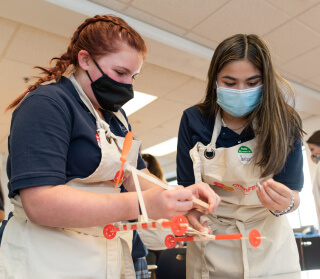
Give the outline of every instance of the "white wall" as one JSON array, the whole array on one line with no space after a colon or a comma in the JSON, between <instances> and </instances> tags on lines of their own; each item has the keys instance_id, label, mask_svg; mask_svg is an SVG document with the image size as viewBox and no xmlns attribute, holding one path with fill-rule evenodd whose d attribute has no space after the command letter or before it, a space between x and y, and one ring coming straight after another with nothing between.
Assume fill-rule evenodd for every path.
<instances>
[{"instance_id":1,"label":"white wall","mask_svg":"<svg viewBox=\"0 0 320 279\"><path fill-rule=\"evenodd\" d=\"M320 130L320 116L312 116L314 117L307 118L307 119L303 121L303 127L304 131L308 134L304 135L304 139L303 142L306 148L307 155L308 159L308 163L310 171L310 175L312 179L313 179L316 167L316 164L313 163L310 158L311 154L308 148L306 141L316 130Z\"/></svg>"},{"instance_id":2,"label":"white wall","mask_svg":"<svg viewBox=\"0 0 320 279\"><path fill-rule=\"evenodd\" d=\"M304 136L303 141L305 153L304 160L304 176L305 178L304 183L304 187L300 194L301 203L298 211L288 215L290 223L294 227L313 225L318 229L318 224L317 217L315 213L316 212L312 190L312 183L316 168L316 164L312 162L311 158L311 154L306 142L307 139L312 135L315 130L320 130L320 116L314 116L308 118L303 121L303 128L306 133Z\"/></svg>"}]
</instances>

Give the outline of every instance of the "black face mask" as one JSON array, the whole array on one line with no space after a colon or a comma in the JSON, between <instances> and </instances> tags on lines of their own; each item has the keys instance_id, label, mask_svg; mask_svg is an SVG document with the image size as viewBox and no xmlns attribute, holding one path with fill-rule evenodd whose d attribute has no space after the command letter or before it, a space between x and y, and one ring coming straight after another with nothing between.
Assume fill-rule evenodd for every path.
<instances>
[{"instance_id":1,"label":"black face mask","mask_svg":"<svg viewBox=\"0 0 320 279\"><path fill-rule=\"evenodd\" d=\"M95 64L102 74L102 76L93 82L88 72L86 72L91 82L91 86L94 94L98 102L102 109L111 111L116 112L127 102L134 97L133 87L132 84L127 84L118 82L112 79L104 73L95 60L93 60Z\"/></svg>"}]
</instances>

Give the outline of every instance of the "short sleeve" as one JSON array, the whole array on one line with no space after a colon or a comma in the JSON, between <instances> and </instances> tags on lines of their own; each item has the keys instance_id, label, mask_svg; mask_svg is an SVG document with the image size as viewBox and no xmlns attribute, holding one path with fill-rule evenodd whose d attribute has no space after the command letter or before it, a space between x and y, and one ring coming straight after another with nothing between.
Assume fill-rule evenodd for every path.
<instances>
[{"instance_id":1,"label":"short sleeve","mask_svg":"<svg viewBox=\"0 0 320 279\"><path fill-rule=\"evenodd\" d=\"M10 178L11 191L16 191L22 188L43 185L56 185L66 183L66 164L71 131L72 127L70 113L57 102L49 97L37 93L26 98L22 103L18 109L14 112L9 139L10 164L11 180Z\"/></svg>"},{"instance_id":2,"label":"short sleeve","mask_svg":"<svg viewBox=\"0 0 320 279\"><path fill-rule=\"evenodd\" d=\"M303 166L303 162L302 145L301 141L297 141L295 145L294 144L294 149L290 152L288 156L284 167L279 173L274 175L273 179L276 181L281 183L293 190L301 191L303 187L304 181Z\"/></svg>"},{"instance_id":3,"label":"short sleeve","mask_svg":"<svg viewBox=\"0 0 320 279\"><path fill-rule=\"evenodd\" d=\"M177 151L177 180L179 185L188 186L194 184L195 181L193 167L193 163L189 154L189 151L193 148L193 144L187 116L185 112L182 116L179 128L178 140Z\"/></svg>"}]
</instances>

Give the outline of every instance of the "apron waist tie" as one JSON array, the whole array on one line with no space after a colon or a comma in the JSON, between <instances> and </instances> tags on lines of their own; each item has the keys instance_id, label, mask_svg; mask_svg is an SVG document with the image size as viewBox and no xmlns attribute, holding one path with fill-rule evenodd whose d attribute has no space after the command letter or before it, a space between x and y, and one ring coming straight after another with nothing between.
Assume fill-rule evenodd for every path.
<instances>
[{"instance_id":1,"label":"apron waist tie","mask_svg":"<svg viewBox=\"0 0 320 279\"><path fill-rule=\"evenodd\" d=\"M250 274L249 269L248 257L247 250L247 240L245 239L241 239L242 252L242 256L244 273L244 279L245 279L249 278ZM236 221L236 226L239 230L240 233L244 236L245 236L245 227L243 223L239 221Z\"/></svg>"},{"instance_id":2,"label":"apron waist tie","mask_svg":"<svg viewBox=\"0 0 320 279\"><path fill-rule=\"evenodd\" d=\"M205 251L206 245L210 242L208 241L203 241L201 244L201 278L204 279L209 279L209 271L207 267L205 256ZM213 269L212 271L214 271Z\"/></svg>"},{"instance_id":3,"label":"apron waist tie","mask_svg":"<svg viewBox=\"0 0 320 279\"><path fill-rule=\"evenodd\" d=\"M80 228L62 228L60 229L67 230L77 232L90 235L97 237L104 237L103 231L104 227L102 226L94 226L96 227ZM13 215L20 220L29 221L31 222L26 213L23 207L19 206L15 201L14 206L14 208Z\"/></svg>"},{"instance_id":4,"label":"apron waist tie","mask_svg":"<svg viewBox=\"0 0 320 279\"><path fill-rule=\"evenodd\" d=\"M120 237L121 244L122 248L122 252L124 264L125 278L128 279L135 279L136 277L135 271L134 267L130 250L129 246L126 240Z\"/></svg>"},{"instance_id":5,"label":"apron waist tie","mask_svg":"<svg viewBox=\"0 0 320 279\"><path fill-rule=\"evenodd\" d=\"M122 252L124 263L125 278L128 279L135 279L136 277L132 260L131 253L129 245L126 240L122 238L120 234L119 235L119 231L113 240L117 240L115 239L120 238L122 248ZM103 232L103 227L101 226L95 226L97 227L79 228L62 228L60 229L67 230L77 232L98 237L104 237ZM18 219L31 222L26 213L23 207L15 200L13 201L12 201L14 205L14 209L13 214Z\"/></svg>"},{"instance_id":6,"label":"apron waist tie","mask_svg":"<svg viewBox=\"0 0 320 279\"><path fill-rule=\"evenodd\" d=\"M244 279L250 278L249 265L248 261L247 248L247 243L246 239L241 239L242 253L242 257L244 272ZM201 267L202 279L209 279L209 271L206 264L205 255L205 251L206 245L211 241L203 241L201 245ZM227 219L222 219L226 225L227 224L232 225L236 227L243 236L245 236L246 230L243 222L237 220ZM201 219L201 223L202 223L211 219L206 216L205 217ZM217 223L219 223L218 218L214 217L210 221L216 220Z\"/></svg>"},{"instance_id":7,"label":"apron waist tie","mask_svg":"<svg viewBox=\"0 0 320 279\"><path fill-rule=\"evenodd\" d=\"M118 237L121 243L122 249L122 253L124 262L125 278L128 279L135 279L136 277L135 273L131 254L130 247L127 241L121 236L121 232L118 232L114 239L111 240L115 241ZM14 206L13 216L21 220L27 221L31 222L26 213L22 205L20 196L16 196L15 198L11 199L11 201ZM96 227L80 228L60 228L62 229L90 235L97 237L104 237L103 232L103 226L94 226Z\"/></svg>"}]
</instances>

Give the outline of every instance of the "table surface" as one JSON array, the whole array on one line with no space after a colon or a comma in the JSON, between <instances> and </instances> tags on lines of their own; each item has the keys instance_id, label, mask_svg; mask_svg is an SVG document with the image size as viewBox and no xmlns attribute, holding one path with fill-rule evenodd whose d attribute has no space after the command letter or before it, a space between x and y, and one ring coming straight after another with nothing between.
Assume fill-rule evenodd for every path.
<instances>
[{"instance_id":1,"label":"table surface","mask_svg":"<svg viewBox=\"0 0 320 279\"><path fill-rule=\"evenodd\" d=\"M252 278L253 279L319 279L320 277L320 270L309 270L307 271L297 272L293 273L278 275L270 276L266 277Z\"/></svg>"}]
</instances>

